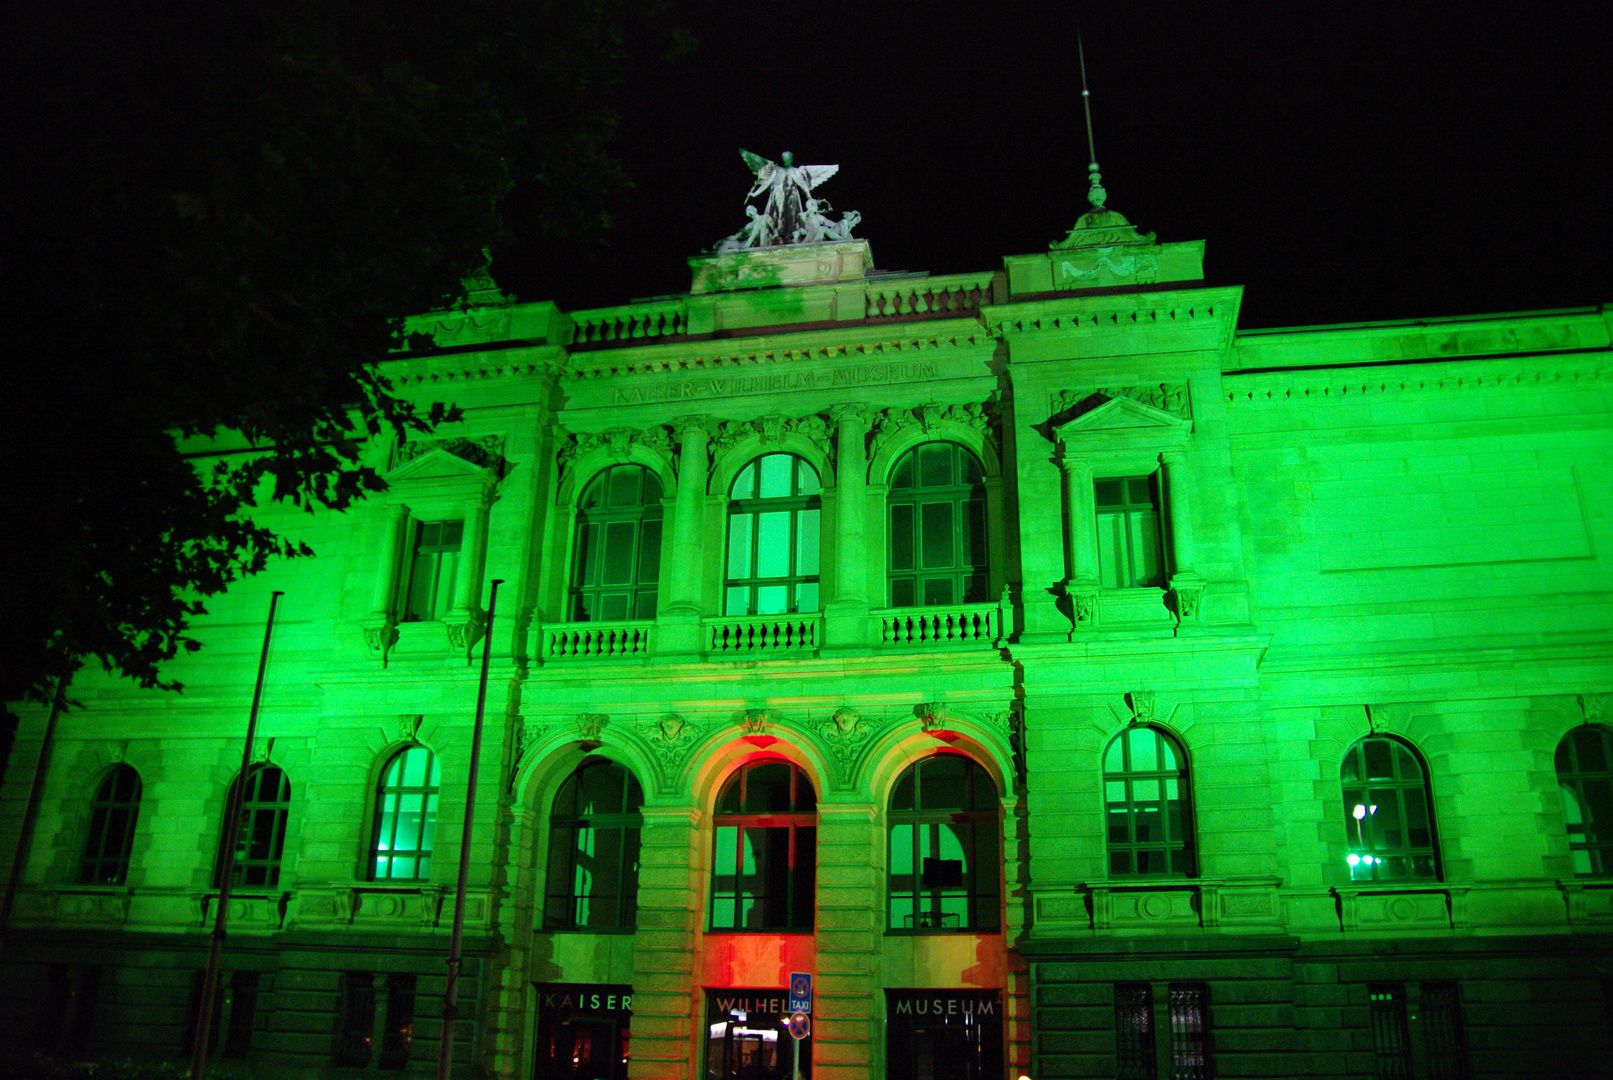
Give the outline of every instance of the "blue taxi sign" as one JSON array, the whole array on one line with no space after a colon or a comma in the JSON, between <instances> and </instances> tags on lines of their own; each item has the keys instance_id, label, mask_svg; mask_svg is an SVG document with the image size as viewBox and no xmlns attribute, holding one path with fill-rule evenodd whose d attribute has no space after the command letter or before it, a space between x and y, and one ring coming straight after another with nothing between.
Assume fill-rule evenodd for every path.
<instances>
[{"instance_id":1,"label":"blue taxi sign","mask_svg":"<svg viewBox=\"0 0 1613 1080\"><path fill-rule=\"evenodd\" d=\"M809 973L795 972L790 975L788 1012L810 1014L812 1010L812 988L813 976Z\"/></svg>"}]
</instances>

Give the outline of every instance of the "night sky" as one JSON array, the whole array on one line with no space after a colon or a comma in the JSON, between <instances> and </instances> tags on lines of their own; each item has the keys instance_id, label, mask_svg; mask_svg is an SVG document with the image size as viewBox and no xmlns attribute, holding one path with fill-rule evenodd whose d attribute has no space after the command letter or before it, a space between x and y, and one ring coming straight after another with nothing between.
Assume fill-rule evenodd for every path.
<instances>
[{"instance_id":1,"label":"night sky","mask_svg":"<svg viewBox=\"0 0 1613 1080\"><path fill-rule=\"evenodd\" d=\"M741 146L775 160L790 149L800 164L839 163L840 172L817 191L839 211L858 210L878 268L952 273L1001 267L1001 256L1046 250L1085 208L1087 154L1075 43L1078 17L1085 46L1098 156L1111 207L1163 241L1205 239L1207 283L1245 286L1242 327L1315 324L1579 306L1613 301L1609 131L1613 126L1613 3L1218 4L1160 3L1055 4L831 3L680 5L701 47L675 64L643 67L627 88L618 151L638 184L601 259L563 263L520 248L521 197L509 207L517 241L497 253L494 276L523 300L554 299L573 310L688 290L687 258L741 227L749 175L737 152Z\"/></svg>"}]
</instances>

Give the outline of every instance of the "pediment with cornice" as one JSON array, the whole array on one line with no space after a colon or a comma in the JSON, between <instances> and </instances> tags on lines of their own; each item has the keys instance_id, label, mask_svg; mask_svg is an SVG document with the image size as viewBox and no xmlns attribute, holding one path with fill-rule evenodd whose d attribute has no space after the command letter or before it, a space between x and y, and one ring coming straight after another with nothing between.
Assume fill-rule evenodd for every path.
<instances>
[{"instance_id":1,"label":"pediment with cornice","mask_svg":"<svg viewBox=\"0 0 1613 1080\"><path fill-rule=\"evenodd\" d=\"M1068 418L1052 426L1052 433L1058 441L1067 445L1108 445L1141 443L1163 447L1183 443L1193 427L1191 420L1157 407L1128 398L1095 392L1063 413Z\"/></svg>"}]
</instances>

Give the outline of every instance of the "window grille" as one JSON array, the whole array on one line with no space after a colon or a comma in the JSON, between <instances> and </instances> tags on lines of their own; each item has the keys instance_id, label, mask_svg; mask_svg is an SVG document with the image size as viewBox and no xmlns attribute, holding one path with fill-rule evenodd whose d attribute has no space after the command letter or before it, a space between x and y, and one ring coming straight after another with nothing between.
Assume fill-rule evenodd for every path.
<instances>
[{"instance_id":1,"label":"window grille","mask_svg":"<svg viewBox=\"0 0 1613 1080\"><path fill-rule=\"evenodd\" d=\"M1172 1047L1171 1071L1172 1080L1206 1080L1210 1075L1210 1056L1208 1002L1208 987L1202 984L1171 984L1169 988L1169 1007Z\"/></svg>"},{"instance_id":2,"label":"window grille","mask_svg":"<svg viewBox=\"0 0 1613 1080\"><path fill-rule=\"evenodd\" d=\"M1151 985L1145 983L1119 983L1114 987L1117 1080L1156 1080L1156 1054L1153 1024L1153 998Z\"/></svg>"},{"instance_id":3,"label":"window grille","mask_svg":"<svg viewBox=\"0 0 1613 1080\"><path fill-rule=\"evenodd\" d=\"M1411 1055L1404 986L1400 984L1371 984L1368 991L1375 1060L1373 1080L1411 1080Z\"/></svg>"},{"instance_id":4,"label":"window grille","mask_svg":"<svg viewBox=\"0 0 1613 1080\"><path fill-rule=\"evenodd\" d=\"M1421 1019L1423 1030L1429 1080L1466 1080L1469 1076L1464 1030L1457 985L1453 982L1431 982L1421 984Z\"/></svg>"},{"instance_id":5,"label":"window grille","mask_svg":"<svg viewBox=\"0 0 1613 1080\"><path fill-rule=\"evenodd\" d=\"M376 1001L373 972L350 971L343 974L341 988L340 1019L333 1059L335 1065L348 1067L367 1067L370 1061Z\"/></svg>"}]
</instances>

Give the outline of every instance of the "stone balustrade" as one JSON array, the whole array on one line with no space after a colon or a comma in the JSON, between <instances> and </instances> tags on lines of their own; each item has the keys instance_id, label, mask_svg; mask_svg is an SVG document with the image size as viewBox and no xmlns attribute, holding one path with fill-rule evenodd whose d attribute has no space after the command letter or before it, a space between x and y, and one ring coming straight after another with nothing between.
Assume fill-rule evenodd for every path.
<instances>
[{"instance_id":1,"label":"stone balustrade","mask_svg":"<svg viewBox=\"0 0 1613 1080\"><path fill-rule=\"evenodd\" d=\"M991 302L992 274L975 274L939 276L868 284L866 295L865 317L869 319L886 319L907 316L938 315L960 315L976 311L982 304Z\"/></svg>"},{"instance_id":2,"label":"stone balustrade","mask_svg":"<svg viewBox=\"0 0 1613 1080\"><path fill-rule=\"evenodd\" d=\"M995 603L933 607L884 609L874 613L879 622L881 645L926 649L933 648L1000 647L1003 637L1003 617L1000 605Z\"/></svg>"},{"instance_id":3,"label":"stone balustrade","mask_svg":"<svg viewBox=\"0 0 1613 1080\"><path fill-rule=\"evenodd\" d=\"M684 300L674 300L595 309L572 313L574 328L571 345L572 349L617 344L627 344L688 333L688 314Z\"/></svg>"},{"instance_id":4,"label":"stone balustrade","mask_svg":"<svg viewBox=\"0 0 1613 1080\"><path fill-rule=\"evenodd\" d=\"M651 650L654 621L622 621L561 624L544 628L542 635L542 660L591 659L616 659L648 656Z\"/></svg>"},{"instance_id":5,"label":"stone balustrade","mask_svg":"<svg viewBox=\"0 0 1613 1080\"><path fill-rule=\"evenodd\" d=\"M781 615L730 617L703 620L707 655L714 658L773 653L812 651L818 649L821 639L822 616L815 614L785 614Z\"/></svg>"}]
</instances>

